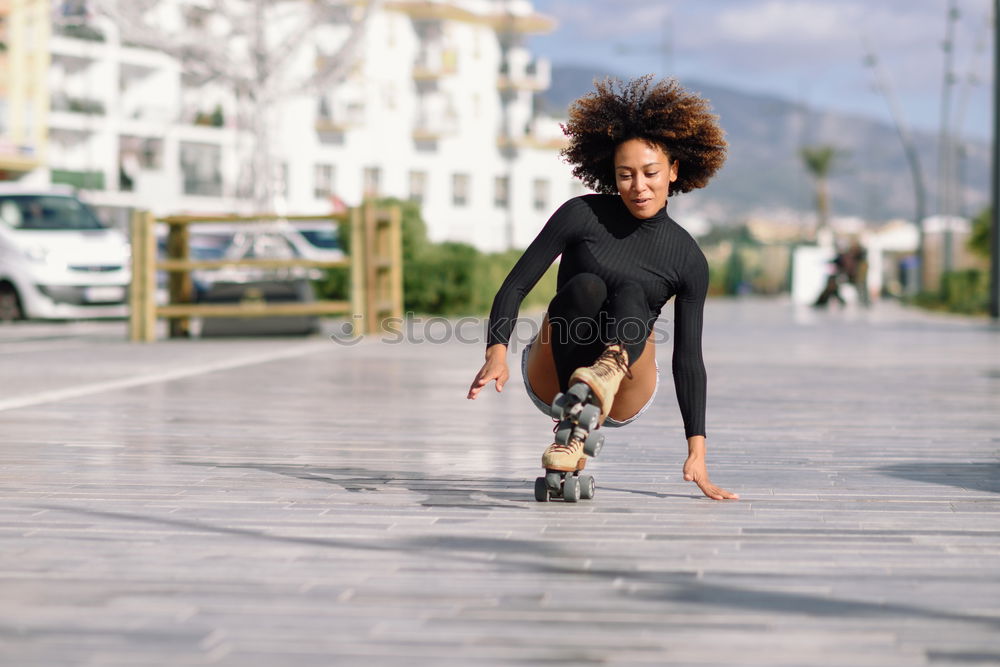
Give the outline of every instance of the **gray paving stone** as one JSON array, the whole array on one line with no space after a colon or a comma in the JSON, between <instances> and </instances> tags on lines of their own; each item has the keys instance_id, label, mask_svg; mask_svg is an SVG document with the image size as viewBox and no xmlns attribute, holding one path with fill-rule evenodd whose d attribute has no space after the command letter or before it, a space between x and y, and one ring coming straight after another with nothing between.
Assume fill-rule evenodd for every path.
<instances>
[{"instance_id":1,"label":"gray paving stone","mask_svg":"<svg viewBox=\"0 0 1000 667\"><path fill-rule=\"evenodd\" d=\"M195 341L126 345L121 323L0 326L0 664L23 665L789 665L1000 665L1000 329L979 321L927 315L883 305L870 311L801 311L776 301L712 301L707 310L705 352L709 373L709 457L713 480L742 494L741 502L715 504L680 477L686 448L669 376L669 342L658 346L663 383L654 407L629 428L608 431L608 446L592 466L599 484L594 502L535 504L531 488L551 424L525 400L515 365L506 391L469 402L462 397L482 358L482 346L458 343L390 345L373 339L347 347L323 339Z\"/></svg>"}]
</instances>

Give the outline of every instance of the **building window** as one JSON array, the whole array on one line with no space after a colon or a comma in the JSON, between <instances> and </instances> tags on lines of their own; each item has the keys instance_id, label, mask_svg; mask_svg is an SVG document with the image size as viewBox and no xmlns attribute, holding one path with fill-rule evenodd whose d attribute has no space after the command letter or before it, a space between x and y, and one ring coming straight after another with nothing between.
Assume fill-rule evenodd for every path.
<instances>
[{"instance_id":1,"label":"building window","mask_svg":"<svg viewBox=\"0 0 1000 667\"><path fill-rule=\"evenodd\" d=\"M418 204L422 204L426 195L427 177L427 173L423 171L411 171L409 177L409 200Z\"/></svg>"},{"instance_id":2,"label":"building window","mask_svg":"<svg viewBox=\"0 0 1000 667\"><path fill-rule=\"evenodd\" d=\"M549 205L549 181L546 179L535 179L533 185L533 203L535 210L541 211L547 209Z\"/></svg>"},{"instance_id":3,"label":"building window","mask_svg":"<svg viewBox=\"0 0 1000 667\"><path fill-rule=\"evenodd\" d=\"M495 178L494 202L496 207L501 208L506 208L509 206L510 198L510 180L508 176L499 176Z\"/></svg>"},{"instance_id":4,"label":"building window","mask_svg":"<svg viewBox=\"0 0 1000 667\"><path fill-rule=\"evenodd\" d=\"M334 193L334 175L335 173L333 165L327 164L316 164L314 170L314 197L318 199L325 199L331 197Z\"/></svg>"},{"instance_id":5,"label":"building window","mask_svg":"<svg viewBox=\"0 0 1000 667\"><path fill-rule=\"evenodd\" d=\"M183 192L187 195L214 196L222 196L222 185L221 164L222 152L220 146L211 144L193 143L183 142L180 147L180 160L183 179Z\"/></svg>"},{"instance_id":6,"label":"building window","mask_svg":"<svg viewBox=\"0 0 1000 667\"><path fill-rule=\"evenodd\" d=\"M453 206L464 206L468 205L470 184L470 176L467 174L454 174L452 186L453 202Z\"/></svg>"},{"instance_id":7,"label":"building window","mask_svg":"<svg viewBox=\"0 0 1000 667\"><path fill-rule=\"evenodd\" d=\"M135 182L140 176L140 172L159 170L162 165L163 141L159 139L153 139L130 136L120 136L119 141L119 184L120 190L128 192L135 190ZM2 126L2 114L0 114L0 126Z\"/></svg>"},{"instance_id":8,"label":"building window","mask_svg":"<svg viewBox=\"0 0 1000 667\"><path fill-rule=\"evenodd\" d=\"M378 167L369 167L364 169L363 176L364 197L377 197L380 195L381 181L381 169Z\"/></svg>"}]
</instances>

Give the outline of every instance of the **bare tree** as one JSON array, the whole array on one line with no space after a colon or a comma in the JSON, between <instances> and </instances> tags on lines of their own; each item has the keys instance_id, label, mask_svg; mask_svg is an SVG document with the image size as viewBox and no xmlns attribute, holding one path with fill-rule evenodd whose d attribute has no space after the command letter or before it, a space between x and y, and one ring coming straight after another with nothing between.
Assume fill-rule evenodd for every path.
<instances>
[{"instance_id":1,"label":"bare tree","mask_svg":"<svg viewBox=\"0 0 1000 667\"><path fill-rule=\"evenodd\" d=\"M275 203L275 167L269 129L273 112L280 101L292 96L326 94L347 76L358 59L358 48L371 17L381 7L382 0L241 0L92 0L96 11L105 15L118 26L124 42L136 44L169 54L179 61L186 82L195 88L215 82L233 93L243 118L240 125L250 130L249 186L257 211L273 210ZM308 39L322 26L338 27L343 35L331 49L321 40ZM302 69L303 55L313 65Z\"/></svg>"}]
</instances>

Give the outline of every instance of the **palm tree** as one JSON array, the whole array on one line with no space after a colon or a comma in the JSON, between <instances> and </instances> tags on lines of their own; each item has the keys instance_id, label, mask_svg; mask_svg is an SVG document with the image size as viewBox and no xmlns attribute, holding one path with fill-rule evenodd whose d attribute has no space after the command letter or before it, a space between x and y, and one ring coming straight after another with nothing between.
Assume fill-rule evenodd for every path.
<instances>
[{"instance_id":1,"label":"palm tree","mask_svg":"<svg viewBox=\"0 0 1000 667\"><path fill-rule=\"evenodd\" d=\"M816 181L816 203L818 218L818 230L824 230L829 223L829 215L830 211L828 185L828 178L838 152L833 146L822 145L820 146L804 147L800 149L800 155L807 170Z\"/></svg>"}]
</instances>

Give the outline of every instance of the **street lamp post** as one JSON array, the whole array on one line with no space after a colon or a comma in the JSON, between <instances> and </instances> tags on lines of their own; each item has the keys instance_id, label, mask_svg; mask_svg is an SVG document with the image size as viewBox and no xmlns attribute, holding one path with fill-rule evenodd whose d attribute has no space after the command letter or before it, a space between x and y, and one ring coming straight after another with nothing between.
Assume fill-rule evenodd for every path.
<instances>
[{"instance_id":1,"label":"street lamp post","mask_svg":"<svg viewBox=\"0 0 1000 667\"><path fill-rule=\"evenodd\" d=\"M882 69L869 38L863 37L865 52L865 65L873 69L876 87L887 103L893 123L901 141L913 182L915 202L915 222L918 232L917 269L914 273L912 282L908 282L908 290L911 294L919 294L924 288L925 244L924 221L927 215L926 190L918 150L906 123L901 107L890 84L888 77Z\"/></svg>"},{"instance_id":2,"label":"street lamp post","mask_svg":"<svg viewBox=\"0 0 1000 667\"><path fill-rule=\"evenodd\" d=\"M953 69L955 35L955 28L960 14L957 5L957 0L949 0L947 11L946 36L942 46L944 53L944 74L942 88L940 123L940 132L938 146L938 184L937 210L944 222L944 246L943 273L947 274L953 270L953 239L951 215L952 209L951 175L952 171L952 148L953 136L950 130L950 118L952 91L955 81L955 75Z\"/></svg>"}]
</instances>

